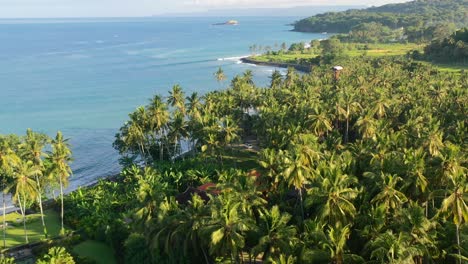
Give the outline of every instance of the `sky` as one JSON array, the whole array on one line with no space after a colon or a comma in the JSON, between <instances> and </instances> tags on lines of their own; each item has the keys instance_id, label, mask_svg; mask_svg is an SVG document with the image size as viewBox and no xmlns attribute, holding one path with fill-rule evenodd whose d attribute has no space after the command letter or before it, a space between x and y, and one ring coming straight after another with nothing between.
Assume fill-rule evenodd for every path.
<instances>
[{"instance_id":1,"label":"sky","mask_svg":"<svg viewBox=\"0 0 468 264\"><path fill-rule=\"evenodd\" d=\"M133 17L157 15L172 13L189 13L198 12L215 9L256 8L260 7L275 8L301 6L328 5L328 6L339 5L381 5L389 3L404 2L404 0L366 0L362 1L350 0L0 0L0 18L43 18L86 17Z\"/></svg>"}]
</instances>

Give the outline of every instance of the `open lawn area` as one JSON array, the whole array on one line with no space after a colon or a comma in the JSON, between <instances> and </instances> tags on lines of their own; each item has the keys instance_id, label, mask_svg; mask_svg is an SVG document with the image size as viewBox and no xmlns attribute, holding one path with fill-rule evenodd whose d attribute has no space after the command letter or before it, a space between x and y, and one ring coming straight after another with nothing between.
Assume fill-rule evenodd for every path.
<instances>
[{"instance_id":1,"label":"open lawn area","mask_svg":"<svg viewBox=\"0 0 468 264\"><path fill-rule=\"evenodd\" d=\"M228 151L222 154L223 164L227 167L237 168L246 170L257 169L259 166L257 161L258 159L258 155L256 151L252 149L247 149L241 145L240 147L234 147L232 151Z\"/></svg>"},{"instance_id":2,"label":"open lawn area","mask_svg":"<svg viewBox=\"0 0 468 264\"><path fill-rule=\"evenodd\" d=\"M411 43L405 44L396 43L392 44L363 44L365 43L348 44L344 43L343 46L344 50L344 54L353 57L364 55L375 57L384 56L395 56L404 55L408 52L414 50L418 50L422 52L424 45L415 44ZM272 62L295 63L300 59L311 59L316 57L320 54L314 53L301 53L297 52L295 53L291 53L276 55L264 55L256 56L255 60L262 62ZM366 50L362 48L366 46Z\"/></svg>"},{"instance_id":3,"label":"open lawn area","mask_svg":"<svg viewBox=\"0 0 468 264\"><path fill-rule=\"evenodd\" d=\"M25 243L24 231L23 226L22 218L21 214L15 213L11 213L6 215L7 226L6 233L6 245L8 248L20 245ZM39 241L44 238L43 231L42 222L41 224L40 214L32 214L27 216L27 220L26 225L28 236L30 242L35 242ZM45 216L45 221L48 231L49 237L53 237L59 235L60 231L60 218L59 213L53 210L44 210ZM0 245L3 246L3 241L1 241ZM1 236L4 234L2 232Z\"/></svg>"},{"instance_id":4,"label":"open lawn area","mask_svg":"<svg viewBox=\"0 0 468 264\"><path fill-rule=\"evenodd\" d=\"M83 257L89 258L94 261L98 264L112 264L116 263L113 250L107 245L101 242L91 240L87 240L77 245L73 248L73 252Z\"/></svg>"},{"instance_id":5,"label":"open lawn area","mask_svg":"<svg viewBox=\"0 0 468 264\"><path fill-rule=\"evenodd\" d=\"M351 44L347 43L343 43L344 47L344 54L353 57L362 56L362 55L374 57L393 56L400 56L405 55L411 51L416 50L423 52L424 45L411 43L405 44L396 43L392 44L373 44L355 43ZM291 53L275 55L263 55L255 56L253 59L260 62L270 62L289 63L293 64L298 63L298 60L315 58L320 54L312 53L301 53L297 52L295 53L291 52ZM468 70L468 65L456 64L432 64L442 71L451 72L458 72L461 70ZM366 45L366 49L361 49Z\"/></svg>"},{"instance_id":6,"label":"open lawn area","mask_svg":"<svg viewBox=\"0 0 468 264\"><path fill-rule=\"evenodd\" d=\"M454 64L441 64L437 63L432 65L436 66L439 70L447 72L459 72L462 70L468 71L468 65Z\"/></svg>"}]
</instances>

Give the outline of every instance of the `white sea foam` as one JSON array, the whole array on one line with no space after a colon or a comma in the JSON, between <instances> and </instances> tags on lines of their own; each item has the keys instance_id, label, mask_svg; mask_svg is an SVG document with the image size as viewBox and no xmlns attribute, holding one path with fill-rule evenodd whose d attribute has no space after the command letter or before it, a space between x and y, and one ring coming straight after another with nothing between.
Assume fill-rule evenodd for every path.
<instances>
[{"instance_id":1,"label":"white sea foam","mask_svg":"<svg viewBox=\"0 0 468 264\"><path fill-rule=\"evenodd\" d=\"M242 56L231 57L223 58L219 58L216 60L221 61L240 61L241 59L249 57L249 55L246 55Z\"/></svg>"}]
</instances>

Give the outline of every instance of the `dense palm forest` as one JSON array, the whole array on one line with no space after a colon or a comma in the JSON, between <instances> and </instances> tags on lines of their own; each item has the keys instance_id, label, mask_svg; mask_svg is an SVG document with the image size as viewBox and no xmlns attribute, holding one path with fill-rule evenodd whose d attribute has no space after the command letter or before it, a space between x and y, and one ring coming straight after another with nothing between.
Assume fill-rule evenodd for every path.
<instances>
[{"instance_id":1,"label":"dense palm forest","mask_svg":"<svg viewBox=\"0 0 468 264\"><path fill-rule=\"evenodd\" d=\"M65 198L65 221L84 235L111 244L122 263L417 263L462 263L468 260L468 225L467 136L468 74L442 73L426 65L398 59L355 58L341 62L344 68L337 80L328 67L317 67L312 74L299 74L290 69L284 77L278 72L273 72L270 88L255 87L250 71L234 78L229 88L204 95L185 95L182 88L175 86L167 97L158 95L131 114L117 136L115 146L123 154L122 163L127 166L117 178L101 182L92 188L78 190ZM221 81L226 78L220 69L215 76ZM252 142L252 146L244 147L243 141Z\"/></svg>"},{"instance_id":2,"label":"dense palm forest","mask_svg":"<svg viewBox=\"0 0 468 264\"><path fill-rule=\"evenodd\" d=\"M295 31L310 32L348 33L354 31L362 31L361 28L378 28L386 33L382 37L388 36L390 31L394 30L391 38L387 38L388 41L403 38L409 41L429 41L435 38L442 38L453 32L458 27L468 26L468 2L465 0L451 0L447 1L427 0L419 0L406 3L392 4L360 10L350 10L342 12L331 12L317 15L295 22ZM404 32L400 32L402 28Z\"/></svg>"}]
</instances>

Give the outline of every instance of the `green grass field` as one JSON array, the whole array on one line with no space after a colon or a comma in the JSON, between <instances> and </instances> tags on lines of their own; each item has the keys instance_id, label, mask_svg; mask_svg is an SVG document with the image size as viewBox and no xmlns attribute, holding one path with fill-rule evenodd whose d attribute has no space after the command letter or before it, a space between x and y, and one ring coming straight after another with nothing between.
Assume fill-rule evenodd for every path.
<instances>
[{"instance_id":1,"label":"green grass field","mask_svg":"<svg viewBox=\"0 0 468 264\"><path fill-rule=\"evenodd\" d=\"M353 57L361 56L364 55L373 57L392 56L397 56L406 55L409 51L416 50L423 51L424 45L411 43L405 44L396 43L392 44L352 44L354 45L344 44L344 54ZM289 54L271 55L264 55L256 56L255 59L260 62L270 62L295 63L299 59L309 59L317 57L320 54L310 53L287 53ZM458 72L461 70L468 70L468 65L450 64L433 64L442 71L451 72ZM358 46L362 46L367 45L369 49L361 50L354 47Z\"/></svg>"},{"instance_id":2,"label":"green grass field","mask_svg":"<svg viewBox=\"0 0 468 264\"><path fill-rule=\"evenodd\" d=\"M22 217L20 214L16 213L6 214L6 220L8 224L6 231L6 245L8 248L20 245L25 243L24 230L23 228ZM35 242L39 241L44 238L43 231L42 222L41 224L40 214L33 214L27 216L27 230L29 242ZM60 231L60 217L58 213L53 210L44 210L45 216L45 221L49 236L49 237L53 237L59 235ZM3 248L3 241L1 241L0 244ZM0 224L3 219L0 216ZM3 233L1 235L3 238Z\"/></svg>"},{"instance_id":3,"label":"green grass field","mask_svg":"<svg viewBox=\"0 0 468 264\"><path fill-rule=\"evenodd\" d=\"M81 256L86 257L94 261L98 264L112 264L116 263L116 259L115 259L113 250L107 245L101 242L88 240L77 245L73 248L73 252Z\"/></svg>"}]
</instances>

